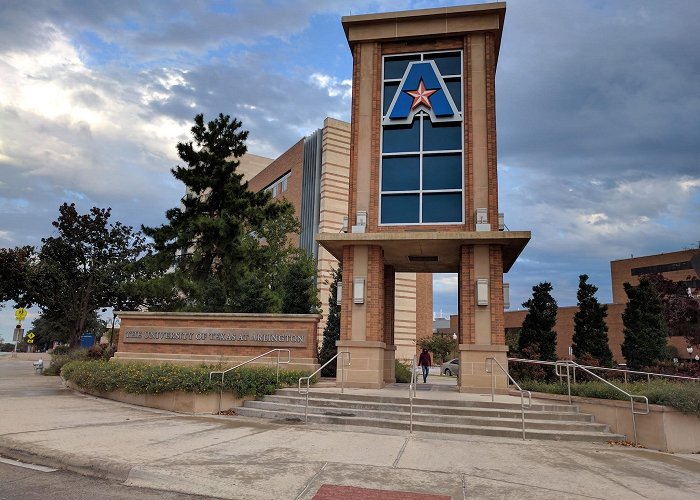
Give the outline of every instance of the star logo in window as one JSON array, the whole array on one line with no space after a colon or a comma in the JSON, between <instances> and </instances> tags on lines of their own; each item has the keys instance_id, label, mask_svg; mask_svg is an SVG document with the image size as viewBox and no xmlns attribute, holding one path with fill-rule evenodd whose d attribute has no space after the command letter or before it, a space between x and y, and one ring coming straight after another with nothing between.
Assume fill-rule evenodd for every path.
<instances>
[{"instance_id":1,"label":"star logo in window","mask_svg":"<svg viewBox=\"0 0 700 500\"><path fill-rule=\"evenodd\" d=\"M425 105L429 109L432 107L429 99L431 95L438 91L436 90L427 90L422 79L419 82L418 88L414 91L404 91L413 98L411 109L415 109L417 107L421 105Z\"/></svg>"}]
</instances>

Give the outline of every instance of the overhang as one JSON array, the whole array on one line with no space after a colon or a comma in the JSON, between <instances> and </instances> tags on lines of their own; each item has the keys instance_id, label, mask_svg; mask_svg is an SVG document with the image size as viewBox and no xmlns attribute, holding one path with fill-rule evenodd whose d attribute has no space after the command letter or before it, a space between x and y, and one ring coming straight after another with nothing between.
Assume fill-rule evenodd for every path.
<instances>
[{"instance_id":1,"label":"overhang","mask_svg":"<svg viewBox=\"0 0 700 500\"><path fill-rule=\"evenodd\" d=\"M360 42L393 41L400 41L404 39L434 38L438 36L462 36L469 33L482 32L493 32L496 36L496 60L499 52L506 7L506 2L427 9L349 16L342 17L342 23L349 45Z\"/></svg>"},{"instance_id":2,"label":"overhang","mask_svg":"<svg viewBox=\"0 0 700 500\"><path fill-rule=\"evenodd\" d=\"M446 273L459 272L460 247L464 245L500 245L503 249L503 272L508 272L531 238L530 231L499 231L497 232L407 232L385 233L319 233L315 239L338 260L342 262L343 248L347 246L380 246L383 251L385 264L394 266L396 272L433 272Z\"/></svg>"}]
</instances>

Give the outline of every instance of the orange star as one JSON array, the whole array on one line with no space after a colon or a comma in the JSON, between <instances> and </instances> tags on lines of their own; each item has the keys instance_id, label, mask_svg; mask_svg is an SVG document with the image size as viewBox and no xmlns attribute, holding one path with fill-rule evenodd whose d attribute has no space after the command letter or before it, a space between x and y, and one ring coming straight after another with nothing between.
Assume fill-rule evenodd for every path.
<instances>
[{"instance_id":1,"label":"orange star","mask_svg":"<svg viewBox=\"0 0 700 500\"><path fill-rule=\"evenodd\" d=\"M422 104L428 108L432 107L428 98L438 90L426 90L422 79L421 78L418 88L414 91L404 91L413 98L413 102L410 109L414 109L418 106Z\"/></svg>"}]
</instances>

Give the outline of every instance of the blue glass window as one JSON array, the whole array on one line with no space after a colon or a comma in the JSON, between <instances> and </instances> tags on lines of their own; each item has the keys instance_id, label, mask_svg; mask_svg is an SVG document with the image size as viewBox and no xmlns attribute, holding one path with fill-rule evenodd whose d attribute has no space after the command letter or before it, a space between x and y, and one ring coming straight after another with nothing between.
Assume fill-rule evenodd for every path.
<instances>
[{"instance_id":1,"label":"blue glass window","mask_svg":"<svg viewBox=\"0 0 700 500\"><path fill-rule=\"evenodd\" d=\"M388 126L384 127L383 134L383 153L406 152L416 152L420 150L420 121L417 117L411 125Z\"/></svg>"},{"instance_id":2,"label":"blue glass window","mask_svg":"<svg viewBox=\"0 0 700 500\"><path fill-rule=\"evenodd\" d=\"M450 154L448 155L425 155L423 158L423 189L428 190L451 189L461 189L463 181L462 178L462 154Z\"/></svg>"},{"instance_id":3,"label":"blue glass window","mask_svg":"<svg viewBox=\"0 0 700 500\"><path fill-rule=\"evenodd\" d=\"M384 83L383 107L383 116L387 113L392 101L399 86L399 83Z\"/></svg>"},{"instance_id":4,"label":"blue glass window","mask_svg":"<svg viewBox=\"0 0 700 500\"><path fill-rule=\"evenodd\" d=\"M431 59L434 60L441 74L445 76L448 75L462 75L461 58L459 53L440 53L438 54L426 54L423 59L427 60Z\"/></svg>"},{"instance_id":5,"label":"blue glass window","mask_svg":"<svg viewBox=\"0 0 700 500\"><path fill-rule=\"evenodd\" d=\"M396 195L382 195L381 214L381 224L410 223L419 223L419 194L398 194Z\"/></svg>"},{"instance_id":6,"label":"blue glass window","mask_svg":"<svg viewBox=\"0 0 700 500\"><path fill-rule=\"evenodd\" d=\"M428 223L454 222L462 220L462 195L460 191L456 193L427 193L423 195L423 212L422 223Z\"/></svg>"},{"instance_id":7,"label":"blue glass window","mask_svg":"<svg viewBox=\"0 0 700 500\"><path fill-rule=\"evenodd\" d=\"M425 120L424 123L423 151L450 150L462 150L462 140L461 123L457 122L441 123L437 123L433 124L430 120Z\"/></svg>"},{"instance_id":8,"label":"blue glass window","mask_svg":"<svg viewBox=\"0 0 700 500\"><path fill-rule=\"evenodd\" d=\"M458 110L461 111L462 109L462 98L461 79L446 79L445 82L449 92Z\"/></svg>"},{"instance_id":9,"label":"blue glass window","mask_svg":"<svg viewBox=\"0 0 700 500\"><path fill-rule=\"evenodd\" d=\"M420 159L418 155L413 156L392 156L384 157L382 161L382 191L407 191L420 189Z\"/></svg>"},{"instance_id":10,"label":"blue glass window","mask_svg":"<svg viewBox=\"0 0 700 500\"><path fill-rule=\"evenodd\" d=\"M393 79L401 79L403 76L410 61L416 61L421 59L420 54L403 56L393 57L387 57L384 61L384 80Z\"/></svg>"},{"instance_id":11,"label":"blue glass window","mask_svg":"<svg viewBox=\"0 0 700 500\"><path fill-rule=\"evenodd\" d=\"M438 224L462 223L464 219L463 199L464 195L463 162L463 134L461 121L441 121L446 115L437 113L435 124L431 120L431 114L424 110L417 110L410 125L396 125L386 115L399 88L399 82L403 77L411 61L434 61L444 81L448 93L459 111L463 111L462 66L461 51L453 50L439 53L409 54L385 56L383 62L382 134L380 168L380 224Z\"/></svg>"}]
</instances>

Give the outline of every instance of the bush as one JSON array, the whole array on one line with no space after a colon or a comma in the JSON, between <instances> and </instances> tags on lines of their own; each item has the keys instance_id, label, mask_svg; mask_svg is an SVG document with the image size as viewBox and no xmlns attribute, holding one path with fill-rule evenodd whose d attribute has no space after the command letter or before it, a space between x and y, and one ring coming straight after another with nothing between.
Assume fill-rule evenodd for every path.
<instances>
[{"instance_id":1,"label":"bush","mask_svg":"<svg viewBox=\"0 0 700 500\"><path fill-rule=\"evenodd\" d=\"M14 350L14 344L12 343L0 343L0 352L13 352Z\"/></svg>"},{"instance_id":2,"label":"bush","mask_svg":"<svg viewBox=\"0 0 700 500\"><path fill-rule=\"evenodd\" d=\"M51 364L43 371L43 375L50 376L56 376L60 374L63 366L72 361L82 361L88 359L88 352L84 349L64 350L56 348L51 356ZM58 349L59 354L55 353Z\"/></svg>"},{"instance_id":3,"label":"bush","mask_svg":"<svg viewBox=\"0 0 700 500\"><path fill-rule=\"evenodd\" d=\"M688 414L694 414L700 417L700 384L692 382L672 382L664 380L654 380L650 382L638 382L626 384L615 384L630 394L647 396L650 404L667 405ZM603 382L596 381L571 384L571 396L617 400L629 400L628 397ZM522 388L530 391L557 394L567 394L567 383L552 383L530 380L520 382Z\"/></svg>"},{"instance_id":4,"label":"bush","mask_svg":"<svg viewBox=\"0 0 700 500\"><path fill-rule=\"evenodd\" d=\"M182 366L170 364L112 363L105 361L74 361L66 364L60 372L63 377L84 389L103 392L109 392L117 390L135 394L158 394L176 391L191 392L202 394L219 391L221 387L220 377L209 381L209 373L219 368L204 365L196 366ZM237 397L252 396L261 396L273 393L277 388L276 369L272 367L242 367L227 374L224 381L223 390L232 393ZM296 371L280 371L279 387L296 386L299 378L308 375L308 372Z\"/></svg>"},{"instance_id":5,"label":"bush","mask_svg":"<svg viewBox=\"0 0 700 500\"><path fill-rule=\"evenodd\" d=\"M395 375L397 383L410 383L411 379L411 366L409 363L395 360Z\"/></svg>"}]
</instances>

